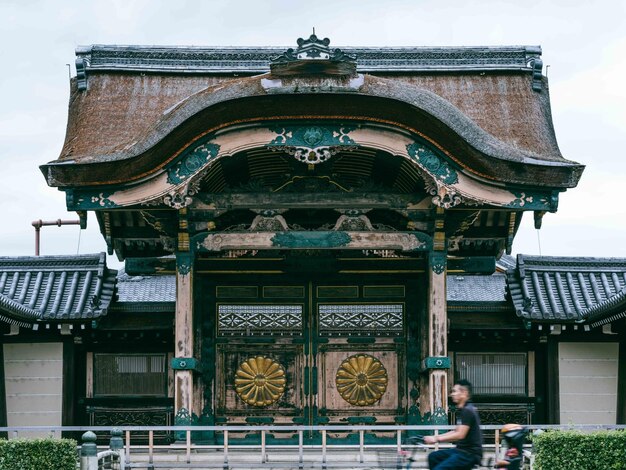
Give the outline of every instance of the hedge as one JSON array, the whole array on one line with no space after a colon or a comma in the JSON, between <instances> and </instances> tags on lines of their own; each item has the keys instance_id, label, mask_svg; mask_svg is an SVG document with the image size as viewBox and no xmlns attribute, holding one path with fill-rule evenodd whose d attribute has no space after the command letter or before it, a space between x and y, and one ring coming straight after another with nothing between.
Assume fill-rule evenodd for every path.
<instances>
[{"instance_id":1,"label":"hedge","mask_svg":"<svg viewBox=\"0 0 626 470\"><path fill-rule=\"evenodd\" d=\"M549 431L532 436L533 447L535 455L534 470L540 470L626 470L626 431L600 431L589 433L584 433L577 431Z\"/></svg>"},{"instance_id":2,"label":"hedge","mask_svg":"<svg viewBox=\"0 0 626 470\"><path fill-rule=\"evenodd\" d=\"M0 470L75 470L77 465L78 458L76 441L69 439L18 439L6 440L2 439L0 442Z\"/></svg>"}]
</instances>

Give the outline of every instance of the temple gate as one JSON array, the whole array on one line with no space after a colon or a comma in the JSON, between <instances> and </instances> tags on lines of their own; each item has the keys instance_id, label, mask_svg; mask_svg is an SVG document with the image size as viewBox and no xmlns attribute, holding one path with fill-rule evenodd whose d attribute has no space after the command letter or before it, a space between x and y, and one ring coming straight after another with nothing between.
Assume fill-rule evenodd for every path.
<instances>
[{"instance_id":1,"label":"temple gate","mask_svg":"<svg viewBox=\"0 0 626 470\"><path fill-rule=\"evenodd\" d=\"M273 60L269 74L240 78L160 77L175 91L185 79L191 86L178 102L164 103L147 125L129 124L134 141L99 151L97 158L70 157L75 151L69 135L64 157L43 167L49 183L66 191L68 208L82 214L94 210L110 249L122 259L174 255L177 280L176 317L173 361L176 423L421 424L448 423L448 329L446 272L493 272L496 257L510 248L524 211L534 211L537 225L546 212L556 211L559 192L575 185L583 167L560 158L550 129L547 136L532 136L532 122L523 138L486 124L434 86L414 84L425 68L403 77L362 73L354 56L328 47L329 41L312 36ZM538 50L507 51L524 57L514 77L515 99L529 102L535 120L547 119ZM98 70L97 51L92 51L74 91L76 108L87 110L107 86L106 65ZM75 112L70 117L69 132L86 132ZM146 260L155 273L168 260ZM446 77L441 80L468 80L463 74Z\"/></svg>"}]
</instances>

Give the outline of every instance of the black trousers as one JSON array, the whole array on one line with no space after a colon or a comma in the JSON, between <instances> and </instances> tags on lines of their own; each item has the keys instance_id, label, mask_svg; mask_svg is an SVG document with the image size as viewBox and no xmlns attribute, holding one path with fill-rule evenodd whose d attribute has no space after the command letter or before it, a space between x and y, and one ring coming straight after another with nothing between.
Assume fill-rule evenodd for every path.
<instances>
[{"instance_id":1,"label":"black trousers","mask_svg":"<svg viewBox=\"0 0 626 470\"><path fill-rule=\"evenodd\" d=\"M471 470L475 465L479 463L479 458L475 455L456 449L445 449L430 453L428 457L429 469L432 470Z\"/></svg>"}]
</instances>

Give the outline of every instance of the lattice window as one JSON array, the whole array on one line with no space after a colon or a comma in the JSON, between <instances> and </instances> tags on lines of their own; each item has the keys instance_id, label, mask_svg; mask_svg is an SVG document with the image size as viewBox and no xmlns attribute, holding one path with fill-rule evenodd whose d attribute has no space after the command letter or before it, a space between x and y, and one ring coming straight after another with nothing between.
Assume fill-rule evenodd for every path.
<instances>
[{"instance_id":1,"label":"lattice window","mask_svg":"<svg viewBox=\"0 0 626 470\"><path fill-rule=\"evenodd\" d=\"M297 305L228 305L222 304L217 306L218 314L218 335L223 336L248 336L281 335L296 336L302 334L303 318L303 305Z\"/></svg>"},{"instance_id":2,"label":"lattice window","mask_svg":"<svg viewBox=\"0 0 626 470\"><path fill-rule=\"evenodd\" d=\"M320 333L325 335L346 336L364 335L375 336L397 336L403 333L403 318L404 304L319 304L319 325Z\"/></svg>"},{"instance_id":3,"label":"lattice window","mask_svg":"<svg viewBox=\"0 0 626 470\"><path fill-rule=\"evenodd\" d=\"M455 379L465 379L471 382L474 396L491 396L495 395L522 396L527 395L527 353L456 353L455 366Z\"/></svg>"},{"instance_id":4,"label":"lattice window","mask_svg":"<svg viewBox=\"0 0 626 470\"><path fill-rule=\"evenodd\" d=\"M130 354L96 353L94 357L94 397L113 396L156 396L163 397L167 396L167 358L165 353L147 354Z\"/></svg>"}]
</instances>

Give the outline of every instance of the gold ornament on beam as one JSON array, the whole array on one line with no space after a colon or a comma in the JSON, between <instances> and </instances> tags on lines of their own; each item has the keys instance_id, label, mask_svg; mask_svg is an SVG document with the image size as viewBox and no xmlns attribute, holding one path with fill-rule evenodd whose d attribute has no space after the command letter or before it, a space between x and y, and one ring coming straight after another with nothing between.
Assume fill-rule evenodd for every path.
<instances>
[{"instance_id":1,"label":"gold ornament on beam","mask_svg":"<svg viewBox=\"0 0 626 470\"><path fill-rule=\"evenodd\" d=\"M341 363L336 375L336 386L341 397L349 403L355 406L367 406L378 402L386 390L388 382L388 377L386 369L378 359L368 354L358 354L349 357Z\"/></svg>"},{"instance_id":2,"label":"gold ornament on beam","mask_svg":"<svg viewBox=\"0 0 626 470\"><path fill-rule=\"evenodd\" d=\"M280 364L269 358L264 356L257 356L248 359L243 362L236 371L235 386L235 390L238 395L243 401L252 406L261 407L269 406L278 400L285 390L286 380L285 370Z\"/></svg>"}]
</instances>

